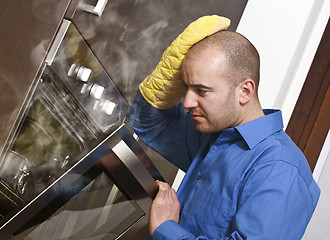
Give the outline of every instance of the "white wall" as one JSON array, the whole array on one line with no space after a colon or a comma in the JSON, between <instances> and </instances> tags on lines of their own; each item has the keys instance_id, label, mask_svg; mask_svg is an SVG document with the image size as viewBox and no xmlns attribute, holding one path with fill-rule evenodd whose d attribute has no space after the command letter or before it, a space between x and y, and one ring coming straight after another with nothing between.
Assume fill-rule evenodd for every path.
<instances>
[{"instance_id":1,"label":"white wall","mask_svg":"<svg viewBox=\"0 0 330 240\"><path fill-rule=\"evenodd\" d=\"M319 157L313 173L313 177L317 182L321 190L321 193L318 204L302 239L304 240L325 239L329 239L330 233L329 223L330 209L330 204L329 206L330 198L330 163L330 131L329 131L320 155Z\"/></svg>"},{"instance_id":2,"label":"white wall","mask_svg":"<svg viewBox=\"0 0 330 240\"><path fill-rule=\"evenodd\" d=\"M286 127L304 82L326 25L330 14L330 0L278 0L274 1L254 0L249 0L239 25L236 31L247 37L255 45L259 52L261 57L261 80L259 92L260 100L263 108L278 108L282 110L285 128Z\"/></svg>"}]
</instances>

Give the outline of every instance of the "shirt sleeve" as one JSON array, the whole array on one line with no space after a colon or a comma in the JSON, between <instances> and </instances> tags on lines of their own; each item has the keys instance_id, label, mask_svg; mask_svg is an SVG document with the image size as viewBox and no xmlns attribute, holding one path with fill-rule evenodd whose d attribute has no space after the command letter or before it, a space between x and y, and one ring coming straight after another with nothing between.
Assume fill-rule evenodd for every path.
<instances>
[{"instance_id":1,"label":"shirt sleeve","mask_svg":"<svg viewBox=\"0 0 330 240\"><path fill-rule=\"evenodd\" d=\"M197 237L192 234L185 229L177 223L172 220L168 220L160 225L155 231L153 237L153 239L162 240L210 240L212 239L205 236L199 236ZM243 240L243 239L236 231L232 233L230 237L221 238L221 240ZM211 238L214 240L217 238Z\"/></svg>"},{"instance_id":2,"label":"shirt sleeve","mask_svg":"<svg viewBox=\"0 0 330 240\"><path fill-rule=\"evenodd\" d=\"M272 161L253 168L249 172L243 185L239 191L241 192L237 202L237 208L229 232L224 236L217 236L212 233L206 233L213 237L201 236L195 236L186 229L173 221L167 221L160 225L154 233L154 239L161 240L226 240L240 240L244 239L269 240L288 239L293 240L297 240L301 239L315 208L315 200L313 197L313 191L318 197L319 193L319 189L314 181L306 182L301 176L297 168L283 161Z\"/></svg>"},{"instance_id":3,"label":"shirt sleeve","mask_svg":"<svg viewBox=\"0 0 330 240\"><path fill-rule=\"evenodd\" d=\"M138 90L134 101L130 107L128 119L129 123L140 138L145 144L153 149L165 158L186 172L191 162L196 154L203 139L203 136L196 131L193 124L194 124L189 113L188 115L180 103L169 110L161 110L153 107L144 99Z\"/></svg>"}]
</instances>

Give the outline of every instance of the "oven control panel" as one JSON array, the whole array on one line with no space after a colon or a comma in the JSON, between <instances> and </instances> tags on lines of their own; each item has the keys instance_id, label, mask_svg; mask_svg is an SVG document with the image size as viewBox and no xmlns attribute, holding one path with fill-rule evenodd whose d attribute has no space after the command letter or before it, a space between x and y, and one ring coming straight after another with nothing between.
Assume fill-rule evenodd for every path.
<instances>
[{"instance_id":1,"label":"oven control panel","mask_svg":"<svg viewBox=\"0 0 330 240\"><path fill-rule=\"evenodd\" d=\"M65 86L85 112L102 132L107 131L112 125L123 121L128 111L128 105L112 81L78 31L70 21L65 19L54 42L46 60L49 67L56 73L57 77Z\"/></svg>"}]
</instances>

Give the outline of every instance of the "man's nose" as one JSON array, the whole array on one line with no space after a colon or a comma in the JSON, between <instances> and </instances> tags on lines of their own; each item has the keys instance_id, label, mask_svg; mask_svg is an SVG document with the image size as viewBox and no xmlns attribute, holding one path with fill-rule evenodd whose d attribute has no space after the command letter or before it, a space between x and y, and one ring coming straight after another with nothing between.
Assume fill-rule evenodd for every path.
<instances>
[{"instance_id":1,"label":"man's nose","mask_svg":"<svg viewBox=\"0 0 330 240\"><path fill-rule=\"evenodd\" d=\"M194 91L193 91L189 89L188 89L184 98L183 105L183 107L187 109L194 108L198 106L198 101L197 103L196 97Z\"/></svg>"}]
</instances>

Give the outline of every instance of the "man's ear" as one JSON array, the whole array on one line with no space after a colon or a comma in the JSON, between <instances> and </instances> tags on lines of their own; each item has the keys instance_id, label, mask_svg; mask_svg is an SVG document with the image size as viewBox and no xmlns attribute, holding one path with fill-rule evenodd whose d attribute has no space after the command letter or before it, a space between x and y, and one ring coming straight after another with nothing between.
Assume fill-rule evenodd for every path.
<instances>
[{"instance_id":1,"label":"man's ear","mask_svg":"<svg viewBox=\"0 0 330 240\"><path fill-rule=\"evenodd\" d=\"M244 104L248 103L253 96L254 95L255 87L255 82L251 79L245 79L245 80L241 82L239 86L240 92L239 100L240 104L244 105Z\"/></svg>"}]
</instances>

